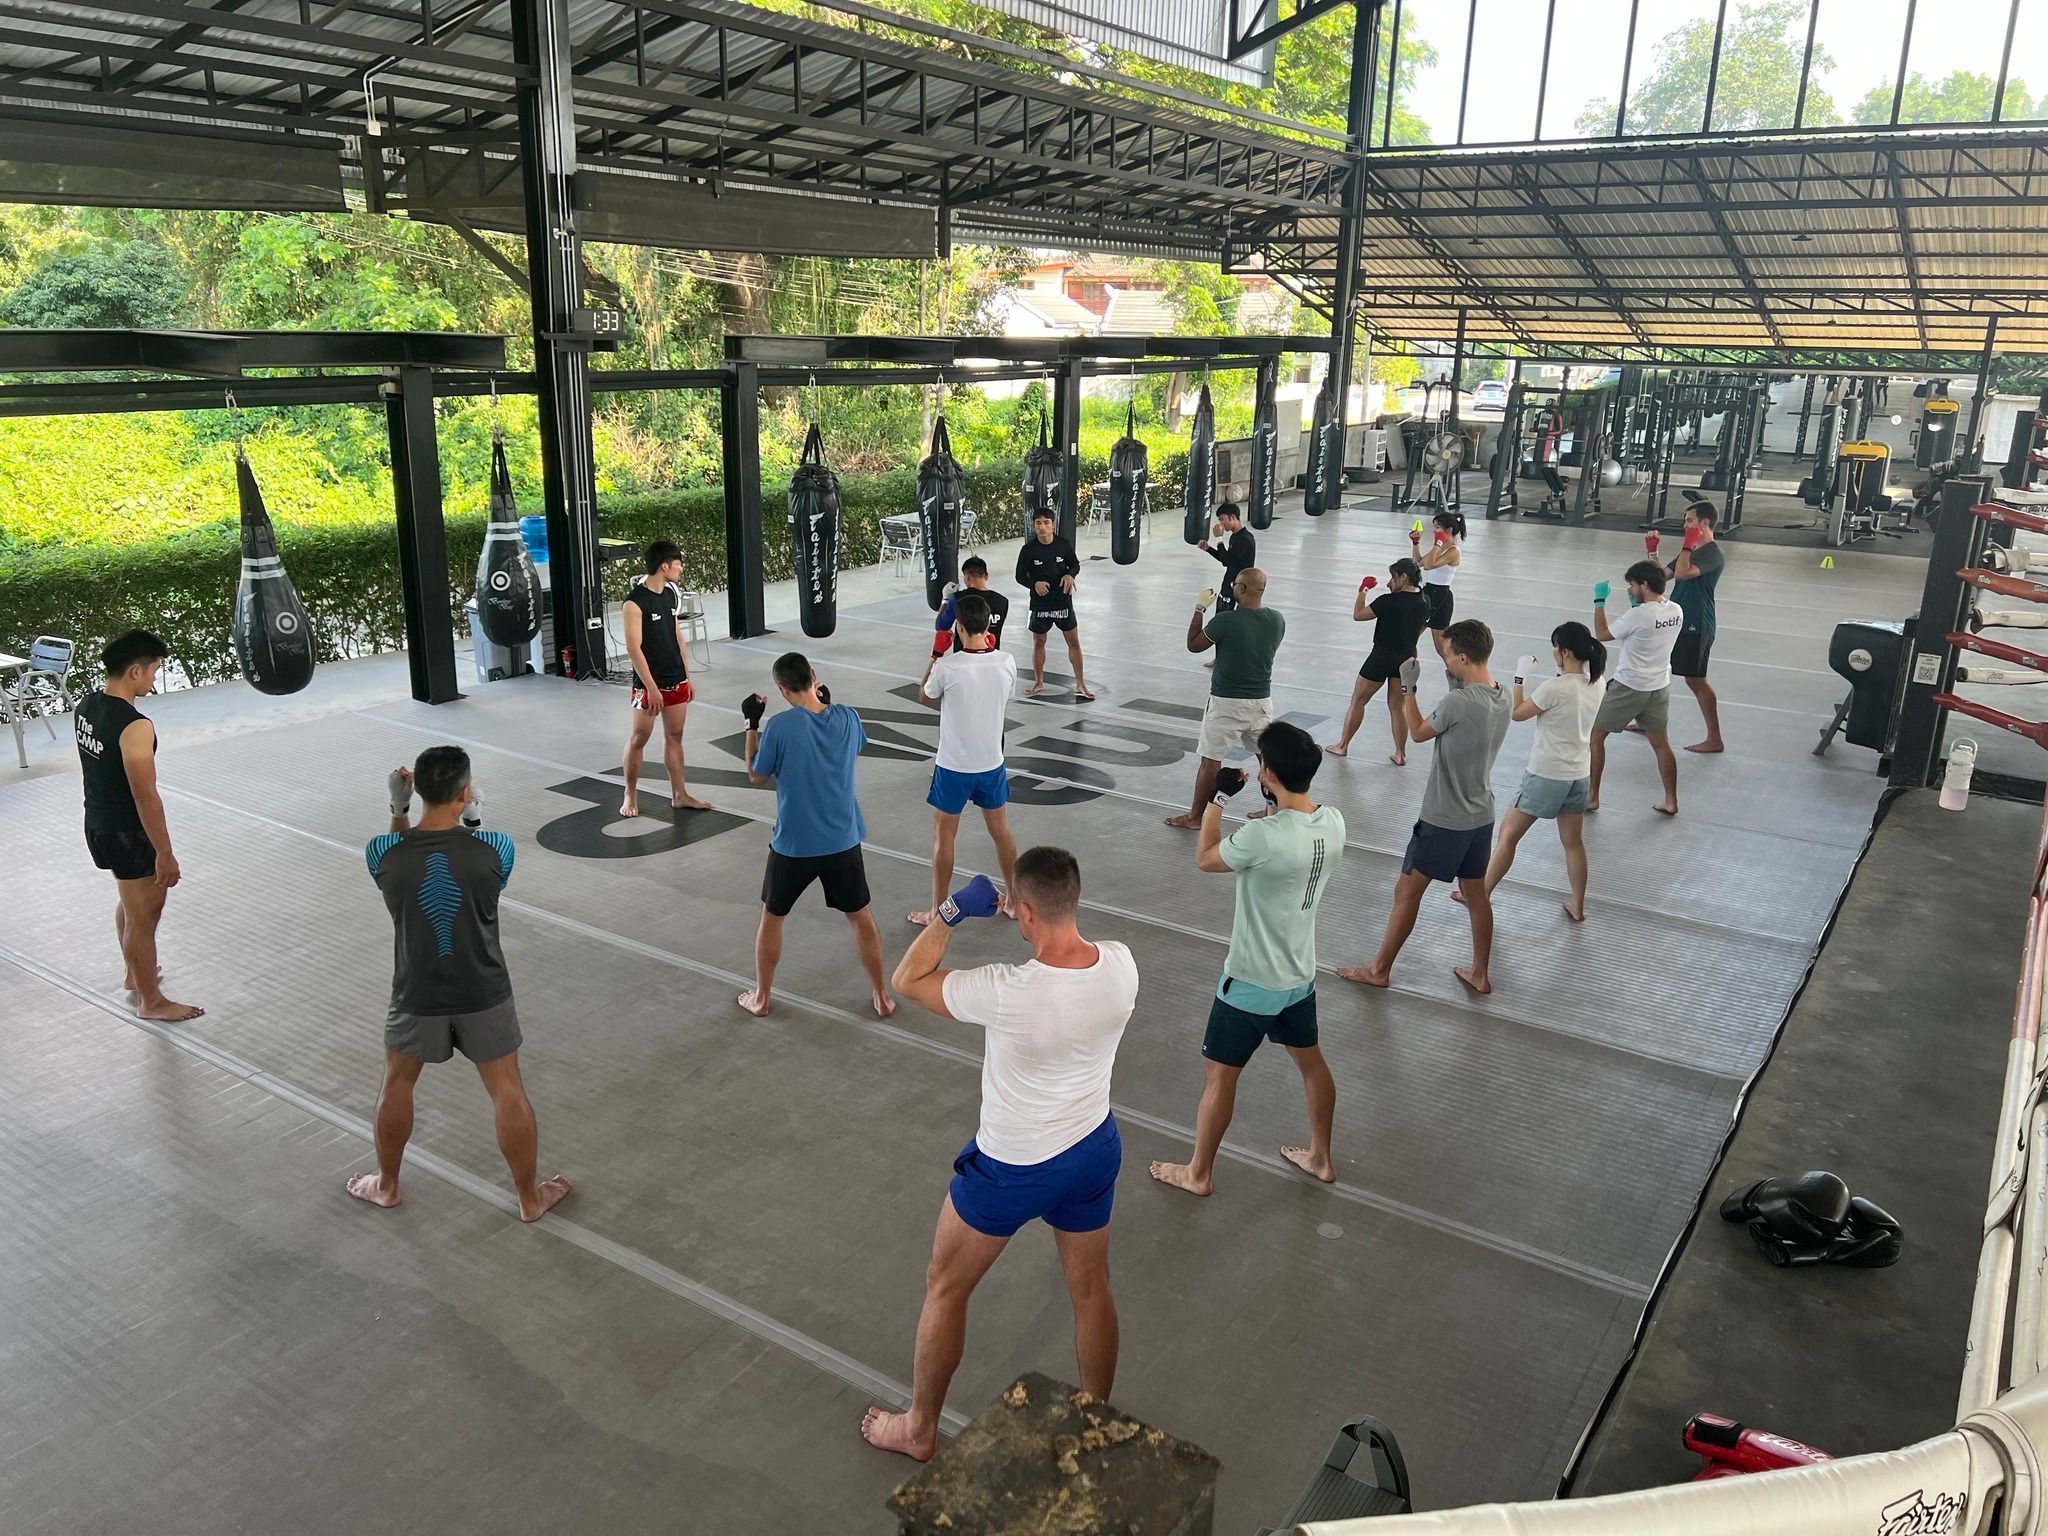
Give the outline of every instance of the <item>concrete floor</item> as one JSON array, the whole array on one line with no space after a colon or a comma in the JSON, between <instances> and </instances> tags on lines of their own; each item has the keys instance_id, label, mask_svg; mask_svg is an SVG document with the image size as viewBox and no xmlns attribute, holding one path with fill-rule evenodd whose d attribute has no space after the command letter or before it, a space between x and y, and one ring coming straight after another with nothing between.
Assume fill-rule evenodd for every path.
<instances>
[{"instance_id":1,"label":"concrete floor","mask_svg":"<svg viewBox=\"0 0 2048 1536\"><path fill-rule=\"evenodd\" d=\"M658 1528L887 1530L880 1498L903 1473L853 1433L862 1404L899 1393L947 1163L974 1127L979 1040L944 1020L868 1017L842 925L811 905L794 920L774 1018L756 1024L731 1004L748 968L772 796L742 784L736 706L783 647L801 643L876 742L861 772L871 878L893 956L924 893L931 718L902 696L919 673L930 622L910 580L879 575L828 642L780 636L713 647L688 732L692 785L721 808L682 826L614 817L623 693L539 678L490 686L439 710L409 702L395 657L324 668L307 694L276 702L227 686L157 700L171 813L186 871L164 932L172 988L210 1010L189 1030L138 1029L112 999L111 894L78 847L73 770L44 741L31 772L0 775L11 856L0 865L0 1022L22 1107L0 1132L0 1183L28 1240L0 1250L11 1393L0 1413L0 1507L18 1532L426 1529ZM1274 1149L1300 1133L1299 1087L1278 1058L1247 1073L1217 1197L1201 1204L1150 1185L1143 1162L1184 1151L1200 1079L1199 1034L1230 922L1230 881L1194 877L1191 838L1158 825L1187 795L1205 672L1180 646L1189 597L1215 573L1162 519L1139 566L1087 565L1077 600L1101 703L1018 701L1009 740L1020 836L1081 852L1091 933L1132 943L1144 982L1115 1083L1129 1153L1117 1219L1116 1278L1126 1326L1118 1403L1220 1456L1219 1530L1247 1530L1285 1510L1342 1417L1369 1410L1397 1426L1424 1507L1547 1493L1602 1395L1852 865L1878 795L1868 753L1808 754L1839 689L1824 660L1833 622L1911 606L1917 565L1850 552L1822 579L1804 550L1733 550L1716 661L1730 754L1683 761L1683 816L1657 819L1648 750L1619 742L1593 848L1592 920L1564 924L1558 848L1533 835L1500 898L1496 996L1469 1000L1449 974L1466 940L1462 914L1436 896L1386 995L1325 984L1324 1034L1340 1090L1335 1188L1290 1176ZM383 825L382 776L435 739L469 744L493 823L521 845L504 924L547 1166L578 1180L572 1203L531 1232L506 1218L484 1098L460 1065L427 1075L406 1205L385 1215L346 1202L341 1176L366 1164L390 937L358 850ZM1318 522L1287 514L1260 542L1290 633L1275 676L1279 711L1328 733L1368 638L1347 619L1359 575L1405 552L1405 518L1364 506ZM1503 659L1528 649L1641 550L1636 536L1475 524L1458 604L1495 625ZM1387 765L1377 709L1349 761L1327 764L1317 790L1345 810L1353 843L1322 908L1325 967L1364 957L1377 939L1424 772ZM1069 1320L1050 1241L1027 1232L979 1294L954 1406L971 1414L1022 1369L1070 1372ZM991 926L955 941L965 964L1014 954L1014 937ZM1511 788L1529 751L1517 730L1494 777ZM967 830L962 874L988 856Z\"/></svg>"}]
</instances>

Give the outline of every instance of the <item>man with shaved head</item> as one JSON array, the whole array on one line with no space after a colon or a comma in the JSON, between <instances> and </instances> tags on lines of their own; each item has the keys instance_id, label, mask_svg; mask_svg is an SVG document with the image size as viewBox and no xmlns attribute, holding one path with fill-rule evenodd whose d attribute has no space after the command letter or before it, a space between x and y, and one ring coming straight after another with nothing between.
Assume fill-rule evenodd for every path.
<instances>
[{"instance_id":1,"label":"man with shaved head","mask_svg":"<svg viewBox=\"0 0 2048 1536\"><path fill-rule=\"evenodd\" d=\"M1232 587L1237 606L1205 622L1207 611L1218 595L1212 588L1199 594L1186 638L1187 651L1196 655L1213 648L1216 654L1209 699L1201 727L1199 765L1192 807L1189 813L1167 818L1167 826L1199 831L1203 812L1213 795L1223 759L1237 748L1253 754L1260 734L1272 720L1271 683L1273 661L1285 632L1285 617L1265 605L1266 574L1255 566L1237 573Z\"/></svg>"}]
</instances>

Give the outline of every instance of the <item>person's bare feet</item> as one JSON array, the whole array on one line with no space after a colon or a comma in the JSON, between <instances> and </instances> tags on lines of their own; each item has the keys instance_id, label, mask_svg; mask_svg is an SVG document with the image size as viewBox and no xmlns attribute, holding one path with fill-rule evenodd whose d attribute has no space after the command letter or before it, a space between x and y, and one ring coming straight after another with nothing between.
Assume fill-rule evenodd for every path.
<instances>
[{"instance_id":1,"label":"person's bare feet","mask_svg":"<svg viewBox=\"0 0 2048 1536\"><path fill-rule=\"evenodd\" d=\"M190 1021L204 1016L205 1009L160 997L154 1003L142 1002L135 1010L138 1018L151 1021L176 1023Z\"/></svg>"},{"instance_id":2,"label":"person's bare feet","mask_svg":"<svg viewBox=\"0 0 2048 1536\"><path fill-rule=\"evenodd\" d=\"M888 1412L872 1404L864 1413L860 1426L862 1438L876 1448L905 1455L918 1462L929 1461L936 1451L937 1435L935 1427L927 1436L919 1437L909 1424L909 1414Z\"/></svg>"},{"instance_id":3,"label":"person's bare feet","mask_svg":"<svg viewBox=\"0 0 2048 1536\"><path fill-rule=\"evenodd\" d=\"M1390 972L1386 970L1378 970L1371 966L1339 966L1336 973L1341 979L1355 983L1378 988L1387 988L1390 984Z\"/></svg>"},{"instance_id":4,"label":"person's bare feet","mask_svg":"<svg viewBox=\"0 0 2048 1536\"><path fill-rule=\"evenodd\" d=\"M1042 693L1045 685L1041 677L1025 690L1025 696L1030 697Z\"/></svg>"},{"instance_id":5,"label":"person's bare feet","mask_svg":"<svg viewBox=\"0 0 2048 1536\"><path fill-rule=\"evenodd\" d=\"M1651 808L1656 812L1664 816L1675 817L1679 812L1676 802L1671 800L1667 800L1658 803Z\"/></svg>"},{"instance_id":6,"label":"person's bare feet","mask_svg":"<svg viewBox=\"0 0 2048 1536\"><path fill-rule=\"evenodd\" d=\"M1164 824L1177 829L1188 830L1199 830L1201 823L1200 819L1184 813L1164 819Z\"/></svg>"},{"instance_id":7,"label":"person's bare feet","mask_svg":"<svg viewBox=\"0 0 2048 1536\"><path fill-rule=\"evenodd\" d=\"M1596 814L1600 809L1599 801L1595 798L1590 798L1585 807L1585 814Z\"/></svg>"},{"instance_id":8,"label":"person's bare feet","mask_svg":"<svg viewBox=\"0 0 2048 1536\"><path fill-rule=\"evenodd\" d=\"M934 919L934 914L931 910L913 912L906 915L906 920L912 925L921 927L928 926Z\"/></svg>"},{"instance_id":9,"label":"person's bare feet","mask_svg":"<svg viewBox=\"0 0 2048 1536\"><path fill-rule=\"evenodd\" d=\"M401 1197L395 1185L387 1191L383 1187L380 1173L366 1172L353 1175L346 1181L345 1188L348 1196L380 1208L391 1208L401 1203Z\"/></svg>"},{"instance_id":10,"label":"person's bare feet","mask_svg":"<svg viewBox=\"0 0 2048 1536\"><path fill-rule=\"evenodd\" d=\"M897 1011L897 1003L885 992L878 991L871 993L871 1005L877 1017L886 1019Z\"/></svg>"},{"instance_id":11,"label":"person's bare feet","mask_svg":"<svg viewBox=\"0 0 2048 1536\"><path fill-rule=\"evenodd\" d=\"M1582 905L1577 908L1569 901L1559 903L1572 923L1581 923L1585 920L1585 916Z\"/></svg>"},{"instance_id":12,"label":"person's bare feet","mask_svg":"<svg viewBox=\"0 0 2048 1536\"><path fill-rule=\"evenodd\" d=\"M540 1182L536 1187L536 1198L530 1206L526 1199L521 1198L519 1215L522 1222L531 1223L537 1221L570 1194L572 1186L566 1178L559 1175Z\"/></svg>"},{"instance_id":13,"label":"person's bare feet","mask_svg":"<svg viewBox=\"0 0 2048 1536\"><path fill-rule=\"evenodd\" d=\"M1467 988L1480 995L1489 995L1493 990L1487 977L1483 974L1474 971L1470 966L1454 967L1454 976Z\"/></svg>"},{"instance_id":14,"label":"person's bare feet","mask_svg":"<svg viewBox=\"0 0 2048 1536\"><path fill-rule=\"evenodd\" d=\"M686 794L680 797L672 798L671 803L671 809L684 809L700 811L707 811L714 808L709 803L697 797Z\"/></svg>"},{"instance_id":15,"label":"person's bare feet","mask_svg":"<svg viewBox=\"0 0 2048 1536\"><path fill-rule=\"evenodd\" d=\"M1717 739L1711 739L1706 741L1689 745L1684 748L1687 752L1701 754L1719 754L1725 751L1724 743Z\"/></svg>"},{"instance_id":16,"label":"person's bare feet","mask_svg":"<svg viewBox=\"0 0 2048 1536\"><path fill-rule=\"evenodd\" d=\"M125 972L117 990L125 992L139 993L141 989L133 979L132 972ZM164 976L163 968L159 966L156 973L156 979L160 985Z\"/></svg>"},{"instance_id":17,"label":"person's bare feet","mask_svg":"<svg viewBox=\"0 0 2048 1536\"><path fill-rule=\"evenodd\" d=\"M1460 905L1466 905L1466 899L1463 890L1454 885L1450 893L1452 901Z\"/></svg>"},{"instance_id":18,"label":"person's bare feet","mask_svg":"<svg viewBox=\"0 0 2048 1536\"><path fill-rule=\"evenodd\" d=\"M1328 754L1340 757L1348 756L1348 746L1343 744L1327 744L1324 749Z\"/></svg>"},{"instance_id":19,"label":"person's bare feet","mask_svg":"<svg viewBox=\"0 0 2048 1536\"><path fill-rule=\"evenodd\" d=\"M1076 692L1076 699L1081 702L1096 702L1096 694L1084 687L1077 687Z\"/></svg>"},{"instance_id":20,"label":"person's bare feet","mask_svg":"<svg viewBox=\"0 0 2048 1536\"><path fill-rule=\"evenodd\" d=\"M637 802L637 795L629 793L622 798L619 814L624 818L633 819L640 815Z\"/></svg>"},{"instance_id":21,"label":"person's bare feet","mask_svg":"<svg viewBox=\"0 0 2048 1536\"><path fill-rule=\"evenodd\" d=\"M1406 766L1407 760L1405 754L1390 754L1389 760L1392 765L1399 767Z\"/></svg>"},{"instance_id":22,"label":"person's bare feet","mask_svg":"<svg viewBox=\"0 0 2048 1536\"><path fill-rule=\"evenodd\" d=\"M1334 1168L1327 1158L1318 1159L1310 1148L1284 1145L1279 1149L1283 1158L1312 1177L1326 1183L1336 1182Z\"/></svg>"},{"instance_id":23,"label":"person's bare feet","mask_svg":"<svg viewBox=\"0 0 2048 1536\"><path fill-rule=\"evenodd\" d=\"M760 989L756 988L739 994L736 1000L741 1008L754 1017L765 1017L770 1013L772 1004L770 996L764 996Z\"/></svg>"},{"instance_id":24,"label":"person's bare feet","mask_svg":"<svg viewBox=\"0 0 2048 1536\"><path fill-rule=\"evenodd\" d=\"M1155 1161L1149 1164L1151 1177L1157 1181L1204 1198L1213 1192L1212 1180L1195 1178L1189 1165Z\"/></svg>"},{"instance_id":25,"label":"person's bare feet","mask_svg":"<svg viewBox=\"0 0 2048 1536\"><path fill-rule=\"evenodd\" d=\"M1631 722L1624 727L1625 732L1637 734L1644 734L1644 730L1640 723L1636 722Z\"/></svg>"}]
</instances>

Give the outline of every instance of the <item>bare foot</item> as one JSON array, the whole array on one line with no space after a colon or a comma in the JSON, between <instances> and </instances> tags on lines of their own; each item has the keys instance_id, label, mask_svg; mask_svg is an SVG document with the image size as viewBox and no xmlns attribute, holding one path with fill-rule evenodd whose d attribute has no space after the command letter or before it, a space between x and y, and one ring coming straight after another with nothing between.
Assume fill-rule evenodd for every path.
<instances>
[{"instance_id":1,"label":"bare foot","mask_svg":"<svg viewBox=\"0 0 2048 1536\"><path fill-rule=\"evenodd\" d=\"M684 809L700 811L706 811L714 809L709 803L699 798L685 794L680 797L672 798L671 809Z\"/></svg>"},{"instance_id":2,"label":"bare foot","mask_svg":"<svg viewBox=\"0 0 2048 1536\"><path fill-rule=\"evenodd\" d=\"M1082 686L1076 689L1076 699L1081 702L1096 702L1096 695Z\"/></svg>"},{"instance_id":3,"label":"bare foot","mask_svg":"<svg viewBox=\"0 0 2048 1536\"><path fill-rule=\"evenodd\" d=\"M1377 988L1387 988L1390 984L1390 972L1386 970L1377 970L1370 966L1342 966L1337 968L1336 974L1343 980Z\"/></svg>"},{"instance_id":4,"label":"bare foot","mask_svg":"<svg viewBox=\"0 0 2048 1536\"><path fill-rule=\"evenodd\" d=\"M907 921L913 925L921 927L927 926L933 921L934 913L928 910L908 913Z\"/></svg>"},{"instance_id":5,"label":"bare foot","mask_svg":"<svg viewBox=\"0 0 2048 1536\"><path fill-rule=\"evenodd\" d=\"M1311 1149L1297 1146L1281 1146L1280 1151L1283 1158L1311 1176L1325 1183L1335 1183L1334 1168L1327 1158L1318 1159Z\"/></svg>"},{"instance_id":6,"label":"bare foot","mask_svg":"<svg viewBox=\"0 0 2048 1536\"><path fill-rule=\"evenodd\" d=\"M1214 659L1207 661L1203 664L1205 669L1213 669L1215 665Z\"/></svg>"},{"instance_id":7,"label":"bare foot","mask_svg":"<svg viewBox=\"0 0 2048 1536\"><path fill-rule=\"evenodd\" d=\"M519 1216L522 1222L531 1223L537 1221L570 1194L572 1186L566 1178L559 1175L540 1182L536 1187L536 1199L530 1207L525 1200L521 1199Z\"/></svg>"},{"instance_id":8,"label":"bare foot","mask_svg":"<svg viewBox=\"0 0 2048 1536\"><path fill-rule=\"evenodd\" d=\"M380 1173L366 1172L351 1176L346 1182L345 1188L348 1195L356 1199L381 1208L396 1207L402 1200L395 1186L388 1191L383 1188Z\"/></svg>"},{"instance_id":9,"label":"bare foot","mask_svg":"<svg viewBox=\"0 0 2048 1536\"><path fill-rule=\"evenodd\" d=\"M1039 695L1043 690L1045 685L1042 678L1035 681L1030 687L1025 690L1025 696L1029 697Z\"/></svg>"},{"instance_id":10,"label":"bare foot","mask_svg":"<svg viewBox=\"0 0 2048 1536\"><path fill-rule=\"evenodd\" d=\"M864 1414L860 1426L862 1438L876 1448L905 1455L918 1462L928 1461L935 1453L937 1445L936 1429L921 1438L910 1427L908 1414L892 1413L871 1405Z\"/></svg>"},{"instance_id":11,"label":"bare foot","mask_svg":"<svg viewBox=\"0 0 2048 1536\"><path fill-rule=\"evenodd\" d=\"M1398 767L1407 765L1407 759L1405 754L1390 754L1389 760L1391 764Z\"/></svg>"},{"instance_id":12,"label":"bare foot","mask_svg":"<svg viewBox=\"0 0 2048 1536\"><path fill-rule=\"evenodd\" d=\"M1462 905L1466 905L1466 899L1463 891L1461 888L1454 886L1451 891L1451 899L1456 903Z\"/></svg>"},{"instance_id":13,"label":"bare foot","mask_svg":"<svg viewBox=\"0 0 2048 1536\"><path fill-rule=\"evenodd\" d=\"M1674 817L1679 813L1677 804L1673 801L1668 800L1659 803L1651 808L1659 814Z\"/></svg>"},{"instance_id":14,"label":"bare foot","mask_svg":"<svg viewBox=\"0 0 2048 1536\"><path fill-rule=\"evenodd\" d=\"M877 1017L885 1019L893 1015L897 1008L896 1001L884 992L873 992L871 996L871 1005Z\"/></svg>"},{"instance_id":15,"label":"bare foot","mask_svg":"<svg viewBox=\"0 0 2048 1536\"><path fill-rule=\"evenodd\" d=\"M639 817L639 813L636 795L628 794L622 800L620 807L620 816L630 819Z\"/></svg>"},{"instance_id":16,"label":"bare foot","mask_svg":"<svg viewBox=\"0 0 2048 1536\"><path fill-rule=\"evenodd\" d=\"M1575 923L1582 923L1585 917L1582 905L1576 909L1571 902L1567 901L1560 904L1570 920Z\"/></svg>"},{"instance_id":17,"label":"bare foot","mask_svg":"<svg viewBox=\"0 0 2048 1536\"><path fill-rule=\"evenodd\" d=\"M1642 726L1636 722L1631 722L1623 728L1627 732L1637 734L1644 734Z\"/></svg>"},{"instance_id":18,"label":"bare foot","mask_svg":"<svg viewBox=\"0 0 2048 1536\"><path fill-rule=\"evenodd\" d=\"M766 1017L771 1011L771 1000L757 988L739 994L736 999L740 1007L754 1017Z\"/></svg>"},{"instance_id":19,"label":"bare foot","mask_svg":"<svg viewBox=\"0 0 2048 1536\"><path fill-rule=\"evenodd\" d=\"M1601 809L1597 799L1589 799L1585 807L1585 814L1596 814Z\"/></svg>"},{"instance_id":20,"label":"bare foot","mask_svg":"<svg viewBox=\"0 0 2048 1536\"><path fill-rule=\"evenodd\" d=\"M1208 1196L1213 1191L1213 1182L1207 1179L1198 1180L1193 1176L1189 1165L1154 1161L1150 1165L1151 1176L1157 1181L1199 1196Z\"/></svg>"},{"instance_id":21,"label":"bare foot","mask_svg":"<svg viewBox=\"0 0 2048 1536\"><path fill-rule=\"evenodd\" d=\"M1725 751L1723 743L1718 738L1689 745L1684 748L1687 752L1702 754L1719 754Z\"/></svg>"},{"instance_id":22,"label":"bare foot","mask_svg":"<svg viewBox=\"0 0 2048 1536\"><path fill-rule=\"evenodd\" d=\"M163 1022L184 1022L203 1017L205 1009L173 1001L166 998L160 998L154 1003L144 1003L135 1010L140 1019Z\"/></svg>"},{"instance_id":23,"label":"bare foot","mask_svg":"<svg viewBox=\"0 0 2048 1536\"><path fill-rule=\"evenodd\" d=\"M1324 749L1328 754L1340 757L1348 756L1348 746L1341 744L1328 744Z\"/></svg>"},{"instance_id":24,"label":"bare foot","mask_svg":"<svg viewBox=\"0 0 2048 1536\"><path fill-rule=\"evenodd\" d=\"M117 990L128 992L137 992L141 990L139 986L133 979L132 972L125 972ZM163 967L159 966L156 972L156 979L160 985L164 977Z\"/></svg>"},{"instance_id":25,"label":"bare foot","mask_svg":"<svg viewBox=\"0 0 2048 1536\"><path fill-rule=\"evenodd\" d=\"M1488 979L1483 975L1466 966L1454 967L1454 975L1465 987L1480 995L1489 995L1493 990Z\"/></svg>"},{"instance_id":26,"label":"bare foot","mask_svg":"<svg viewBox=\"0 0 2048 1536\"><path fill-rule=\"evenodd\" d=\"M1184 813L1164 819L1164 824L1170 827L1186 830L1199 830L1201 823L1199 818Z\"/></svg>"}]
</instances>

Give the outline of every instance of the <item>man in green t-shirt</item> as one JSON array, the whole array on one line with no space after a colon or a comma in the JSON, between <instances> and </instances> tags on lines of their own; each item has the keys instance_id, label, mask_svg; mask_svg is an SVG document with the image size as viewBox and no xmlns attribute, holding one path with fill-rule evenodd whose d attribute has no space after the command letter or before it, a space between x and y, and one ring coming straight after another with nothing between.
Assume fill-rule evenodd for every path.
<instances>
[{"instance_id":1,"label":"man in green t-shirt","mask_svg":"<svg viewBox=\"0 0 2048 1536\"><path fill-rule=\"evenodd\" d=\"M1214 647L1216 658L1200 736L1198 776L1190 812L1165 819L1168 826L1199 831L1205 806L1213 795L1223 759L1237 744L1256 752L1259 735L1272 720L1271 681L1273 661L1285 632L1285 617L1264 605L1266 575L1254 566L1237 574L1232 587L1238 607L1204 623L1207 610L1217 597L1213 588L1199 594L1187 635L1187 650L1196 655Z\"/></svg>"},{"instance_id":2,"label":"man in green t-shirt","mask_svg":"<svg viewBox=\"0 0 2048 1536\"><path fill-rule=\"evenodd\" d=\"M1686 747L1689 752L1707 754L1724 752L1716 693L1708 681L1709 661L1717 629L1716 588L1725 568L1725 556L1715 537L1716 508L1697 498L1686 509L1683 542L1679 557L1668 566L1672 582L1669 593L1684 615L1683 628L1671 656L1672 675L1683 678L1701 708L1706 734L1702 740Z\"/></svg>"},{"instance_id":3,"label":"man in green t-shirt","mask_svg":"<svg viewBox=\"0 0 2048 1536\"><path fill-rule=\"evenodd\" d=\"M1197 1195L1211 1194L1214 1160L1233 1114L1237 1079L1262 1041L1269 1039L1289 1049L1303 1078L1310 1130L1309 1146L1283 1146L1285 1159L1322 1182L1335 1182L1331 1143L1336 1087L1319 1047L1315 989L1317 908L1345 846L1345 822L1338 809L1312 801L1308 792L1322 754L1309 734L1284 721L1267 726L1258 739L1258 782L1273 811L1222 836L1222 806L1247 779L1242 769L1223 769L1202 820L1196 862L1204 872L1237 874L1235 911L1225 969L1212 1002L1204 1040L1205 1084L1196 1119L1196 1145L1188 1163L1152 1162L1153 1178Z\"/></svg>"}]
</instances>

